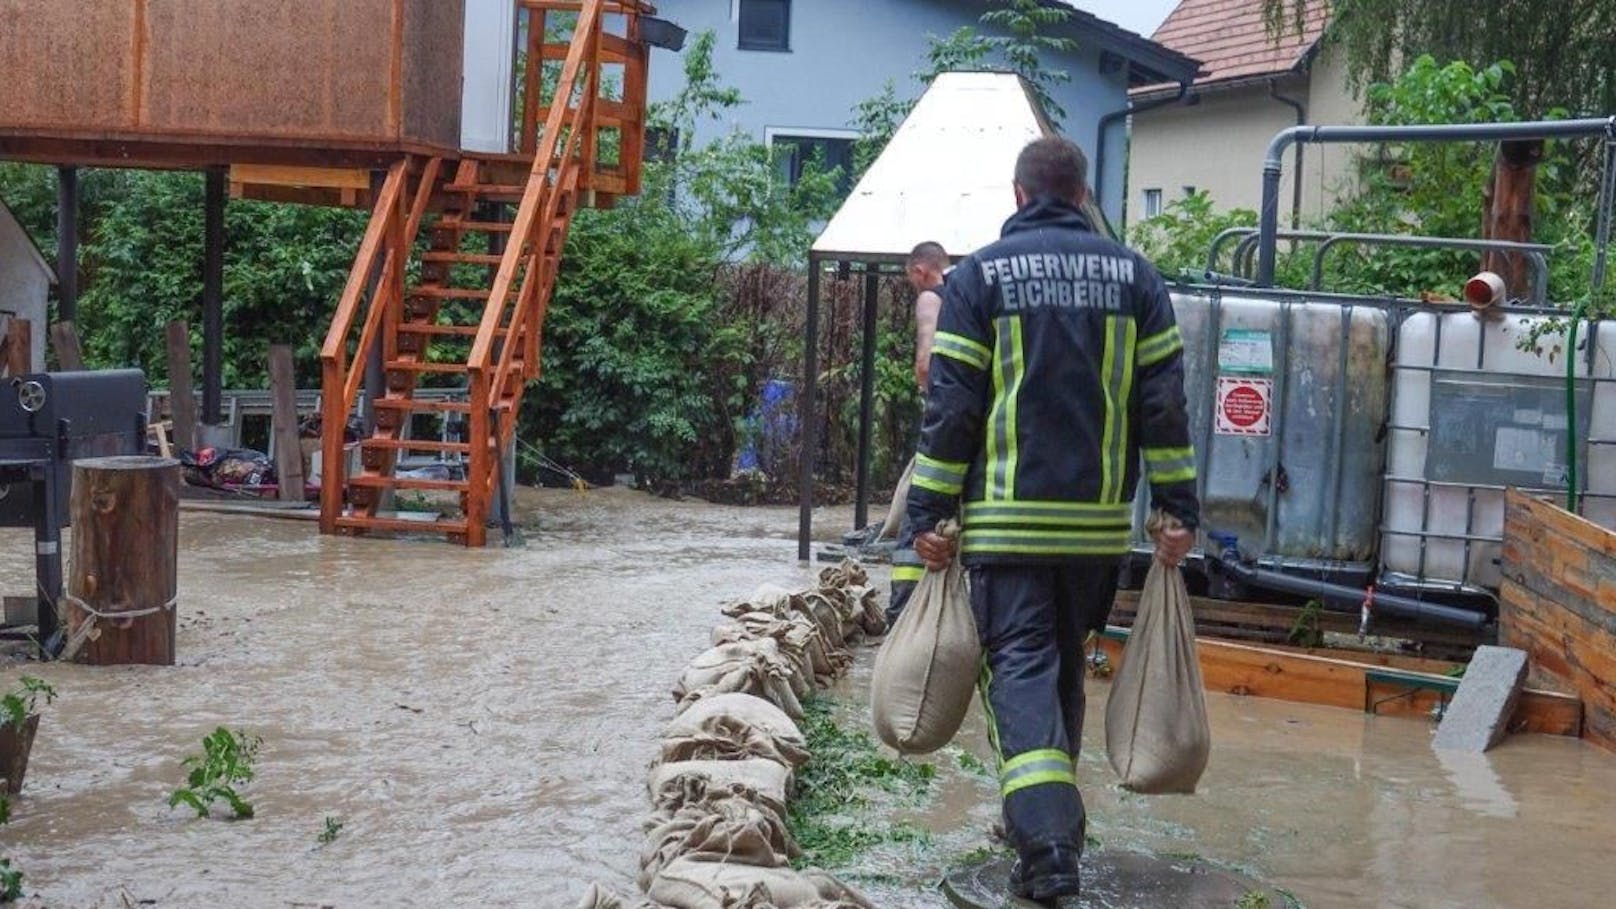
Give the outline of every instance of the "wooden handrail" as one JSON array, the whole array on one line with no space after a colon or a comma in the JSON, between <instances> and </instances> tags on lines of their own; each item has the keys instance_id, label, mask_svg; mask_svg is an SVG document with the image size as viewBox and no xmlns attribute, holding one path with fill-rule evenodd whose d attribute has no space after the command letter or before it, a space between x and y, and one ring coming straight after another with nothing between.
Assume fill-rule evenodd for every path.
<instances>
[{"instance_id":1,"label":"wooden handrail","mask_svg":"<svg viewBox=\"0 0 1616 909\"><path fill-rule=\"evenodd\" d=\"M542 139L531 170L535 179L529 180L515 218L511 235L491 290L489 300L468 360L468 367L474 373L485 372L492 367L492 345L519 267L527 251L545 193L552 190L549 171L555 165L560 138L578 83L578 76L587 56L598 44L591 40L579 40L579 36L592 35L600 29L602 0L582 0L570 53L565 62L545 124ZM573 118L567 144L569 148L579 132L579 117ZM574 110L581 115L587 103L587 98ZM589 94L599 93L591 81ZM542 222L546 229L553 219Z\"/></svg>"}]
</instances>

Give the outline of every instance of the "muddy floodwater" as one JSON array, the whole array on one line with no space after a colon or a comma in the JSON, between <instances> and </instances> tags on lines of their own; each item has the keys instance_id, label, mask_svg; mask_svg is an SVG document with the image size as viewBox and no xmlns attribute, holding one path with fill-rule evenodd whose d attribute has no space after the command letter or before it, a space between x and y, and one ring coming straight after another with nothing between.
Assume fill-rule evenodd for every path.
<instances>
[{"instance_id":1,"label":"muddy floodwater","mask_svg":"<svg viewBox=\"0 0 1616 909\"><path fill-rule=\"evenodd\" d=\"M0 836L0 852L26 873L30 905L56 907L571 907L590 881L632 889L653 739L673 711L669 690L687 659L704 648L719 605L764 583L802 585L809 573L795 562L795 510L722 508L607 491L534 494L523 503L539 515L522 548L469 551L440 542L320 538L311 524L185 512L181 522L179 665L173 668L5 667L5 685L24 669L49 679L62 693L43 720L24 792ZM1606 907L1616 892L1616 758L1571 740L1516 736L1484 758L1437 757L1429 748L1430 723L1249 699L1211 697L1216 749L1200 795L1144 799L1115 789L1094 719L1081 764L1093 835L1108 847L1199 855L1291 890L1310 907ZM887 909L942 906L932 885L944 865L987 844L994 787L966 754L989 756L979 720L973 717L957 749L933 757L940 774L929 804L892 806L892 812L934 832L929 845L883 848L845 871ZM200 820L165 803L204 734L222 723L264 738L257 779L243 790L258 810L253 821ZM0 587L13 596L32 588L31 536L0 533ZM839 690L849 722L861 721L869 652ZM328 816L344 825L333 843L317 842ZM827 536L848 523L840 512L819 517Z\"/></svg>"}]
</instances>

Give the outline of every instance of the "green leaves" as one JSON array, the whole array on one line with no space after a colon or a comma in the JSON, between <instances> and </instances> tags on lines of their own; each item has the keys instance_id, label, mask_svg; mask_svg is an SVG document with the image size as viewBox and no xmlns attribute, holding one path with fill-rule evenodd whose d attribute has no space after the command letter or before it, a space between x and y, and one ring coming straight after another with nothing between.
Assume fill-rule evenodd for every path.
<instances>
[{"instance_id":1,"label":"green leaves","mask_svg":"<svg viewBox=\"0 0 1616 909\"><path fill-rule=\"evenodd\" d=\"M187 756L182 763L188 769L187 786L173 792L167 801L170 808L184 805L195 811L198 817L209 817L214 802L223 800L232 811L235 819L250 819L255 815L254 807L237 792L235 787L252 781L254 773L253 765L262 742L261 738L230 730L221 726L203 738L204 754Z\"/></svg>"},{"instance_id":2,"label":"green leaves","mask_svg":"<svg viewBox=\"0 0 1616 909\"><path fill-rule=\"evenodd\" d=\"M38 699L42 697L48 705L57 695L55 689L43 680L29 676L23 676L13 690L0 699L0 727L12 726L20 729L29 716L36 711Z\"/></svg>"}]
</instances>

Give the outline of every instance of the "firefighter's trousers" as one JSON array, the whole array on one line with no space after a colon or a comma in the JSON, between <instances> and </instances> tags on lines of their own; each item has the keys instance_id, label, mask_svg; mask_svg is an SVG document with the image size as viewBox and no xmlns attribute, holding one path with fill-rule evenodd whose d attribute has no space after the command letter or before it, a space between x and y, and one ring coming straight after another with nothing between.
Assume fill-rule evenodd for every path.
<instances>
[{"instance_id":1,"label":"firefighter's trousers","mask_svg":"<svg viewBox=\"0 0 1616 909\"><path fill-rule=\"evenodd\" d=\"M1117 589L1119 557L1077 559L1058 565L994 565L973 567L970 572L972 606L984 650L981 684L991 742L997 754L1006 833L1030 879L1075 877L1085 835L1085 814L1075 775L1085 715L1083 644L1090 630L1104 629Z\"/></svg>"}]
</instances>

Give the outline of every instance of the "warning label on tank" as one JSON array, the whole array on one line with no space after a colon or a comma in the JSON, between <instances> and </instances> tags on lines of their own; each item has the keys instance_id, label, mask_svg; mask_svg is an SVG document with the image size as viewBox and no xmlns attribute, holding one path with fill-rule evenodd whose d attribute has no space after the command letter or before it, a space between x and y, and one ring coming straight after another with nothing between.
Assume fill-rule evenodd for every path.
<instances>
[{"instance_id":1,"label":"warning label on tank","mask_svg":"<svg viewBox=\"0 0 1616 909\"><path fill-rule=\"evenodd\" d=\"M1215 430L1220 435L1271 436L1272 414L1272 379L1221 377L1218 379Z\"/></svg>"}]
</instances>

